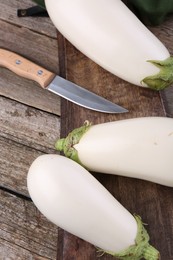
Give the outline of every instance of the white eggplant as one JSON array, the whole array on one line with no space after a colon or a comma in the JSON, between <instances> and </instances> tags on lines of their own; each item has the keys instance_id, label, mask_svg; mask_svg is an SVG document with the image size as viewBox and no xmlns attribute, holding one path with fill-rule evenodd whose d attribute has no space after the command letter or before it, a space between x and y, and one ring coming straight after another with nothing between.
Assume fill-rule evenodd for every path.
<instances>
[{"instance_id":1,"label":"white eggplant","mask_svg":"<svg viewBox=\"0 0 173 260\"><path fill-rule=\"evenodd\" d=\"M149 236L141 221L140 217L131 215L92 175L85 169L77 163L61 155L49 154L51 155L43 155L37 158L32 164L29 170L27 178L27 184L30 196L37 207L50 221L69 232L89 242L103 250L103 251L115 256L120 257L125 260L137 260L143 258L150 260L154 260L159 259L159 252L149 244Z\"/></svg>"},{"instance_id":2,"label":"white eggplant","mask_svg":"<svg viewBox=\"0 0 173 260\"><path fill-rule=\"evenodd\" d=\"M50 17L55 26L73 45L87 56L105 69L123 79L133 84L158 90L165 88L173 82L173 59L167 49L158 38L143 25L140 21L127 7L122 1L118 0L45 0L46 7Z\"/></svg>"},{"instance_id":3,"label":"white eggplant","mask_svg":"<svg viewBox=\"0 0 173 260\"><path fill-rule=\"evenodd\" d=\"M56 142L56 146L57 150L63 151L66 156L80 163L90 171L121 175L124 176L138 178L173 187L173 119L164 117L145 117L141 118L137 118L122 120L95 125L85 124L81 128L76 129L65 138L61 139Z\"/></svg>"}]
</instances>

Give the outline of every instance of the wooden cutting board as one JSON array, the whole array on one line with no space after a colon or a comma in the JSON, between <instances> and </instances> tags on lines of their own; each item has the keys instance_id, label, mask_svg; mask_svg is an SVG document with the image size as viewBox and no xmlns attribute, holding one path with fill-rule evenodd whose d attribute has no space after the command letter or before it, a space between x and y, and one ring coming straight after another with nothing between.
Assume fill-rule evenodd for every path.
<instances>
[{"instance_id":1,"label":"wooden cutting board","mask_svg":"<svg viewBox=\"0 0 173 260\"><path fill-rule=\"evenodd\" d=\"M61 104L61 137L64 137L73 129L82 125L85 120L89 120L94 124L129 118L143 117L148 116L165 116L165 112L159 92L134 86L128 83L106 71L82 54L58 33L58 40L60 48L59 53L61 53L60 64L61 75L69 80L78 84L128 109L130 113L120 114L106 114L93 111L80 107L72 103L62 99ZM140 215L144 222L148 224L147 229L150 235L152 245L156 247L160 252L163 260L169 260L173 259L173 189L145 181L130 178L93 173L96 178L105 186L118 201L132 213L136 213ZM101 258L94 246L72 235L65 231L60 230L57 260L93 260L98 259L106 260L114 258L105 254ZM152 159L157 161L157 158Z\"/></svg>"}]
</instances>

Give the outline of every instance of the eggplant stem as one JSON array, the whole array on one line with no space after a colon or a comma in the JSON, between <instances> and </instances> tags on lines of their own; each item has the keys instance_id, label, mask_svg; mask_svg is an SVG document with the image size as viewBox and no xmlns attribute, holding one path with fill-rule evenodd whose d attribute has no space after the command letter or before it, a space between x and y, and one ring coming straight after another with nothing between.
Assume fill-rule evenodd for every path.
<instances>
[{"instance_id":1,"label":"eggplant stem","mask_svg":"<svg viewBox=\"0 0 173 260\"><path fill-rule=\"evenodd\" d=\"M139 215L134 215L135 219L136 219L138 228L135 244L124 250L118 253L111 252L109 251L104 251L103 249L104 252L109 254L115 257L120 260L139 260L143 258L147 260L158 260L160 259L160 255L159 251L149 244L149 236Z\"/></svg>"},{"instance_id":2,"label":"eggplant stem","mask_svg":"<svg viewBox=\"0 0 173 260\"><path fill-rule=\"evenodd\" d=\"M169 86L173 83L173 57L170 57L162 61L156 60L148 60L148 61L160 69L159 73L144 78L142 81L144 83L150 88L154 90L159 90L157 91L164 89Z\"/></svg>"},{"instance_id":3,"label":"eggplant stem","mask_svg":"<svg viewBox=\"0 0 173 260\"><path fill-rule=\"evenodd\" d=\"M79 159L78 156L77 150L74 147L75 144L79 143L80 140L84 134L88 131L91 126L91 124L89 121L85 121L83 126L80 127L75 129L71 132L70 132L66 138L58 139L55 144L56 151L57 150L62 152L66 155L65 156L77 162L82 165L82 164Z\"/></svg>"}]
</instances>

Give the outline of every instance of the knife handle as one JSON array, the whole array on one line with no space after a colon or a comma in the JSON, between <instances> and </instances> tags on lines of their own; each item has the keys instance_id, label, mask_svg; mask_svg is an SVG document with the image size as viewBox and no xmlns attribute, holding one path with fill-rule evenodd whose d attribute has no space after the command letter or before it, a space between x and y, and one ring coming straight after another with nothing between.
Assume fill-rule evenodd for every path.
<instances>
[{"instance_id":1,"label":"knife handle","mask_svg":"<svg viewBox=\"0 0 173 260\"><path fill-rule=\"evenodd\" d=\"M19 55L15 53L4 49L0 49L0 66L7 68L12 71L18 75L23 77L29 79L36 81L42 88L46 88L48 86L55 76L55 74L34 63Z\"/></svg>"}]
</instances>

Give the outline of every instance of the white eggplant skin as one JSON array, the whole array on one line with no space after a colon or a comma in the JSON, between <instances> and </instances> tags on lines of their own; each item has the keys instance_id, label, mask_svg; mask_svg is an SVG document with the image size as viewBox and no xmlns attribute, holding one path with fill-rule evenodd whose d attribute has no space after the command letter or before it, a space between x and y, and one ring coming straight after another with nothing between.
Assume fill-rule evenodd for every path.
<instances>
[{"instance_id":1,"label":"white eggplant skin","mask_svg":"<svg viewBox=\"0 0 173 260\"><path fill-rule=\"evenodd\" d=\"M75 162L63 156L55 154L49 154L38 157L32 164L29 170L27 178L27 184L30 196L37 207L50 221L69 232L91 243L96 246L105 250L109 250L114 252L118 252L125 249L134 244L137 233L137 224L135 219L110 193L84 168Z\"/></svg>"},{"instance_id":2,"label":"white eggplant skin","mask_svg":"<svg viewBox=\"0 0 173 260\"><path fill-rule=\"evenodd\" d=\"M46 7L50 17L58 30L78 49L87 56L105 69L123 79L133 84L145 87L147 86L141 81L147 77L158 73L161 70L154 65L146 61L151 60L164 60L170 57L169 51L167 49L158 38L153 35L139 20L125 5L122 1L118 0L45 0Z\"/></svg>"},{"instance_id":3,"label":"white eggplant skin","mask_svg":"<svg viewBox=\"0 0 173 260\"><path fill-rule=\"evenodd\" d=\"M160 184L173 187L173 119L164 117L144 117L142 118L137 118L122 120L95 125L91 125L81 138L73 147L77 154L80 163L89 170L91 171L118 175L146 180Z\"/></svg>"}]
</instances>

